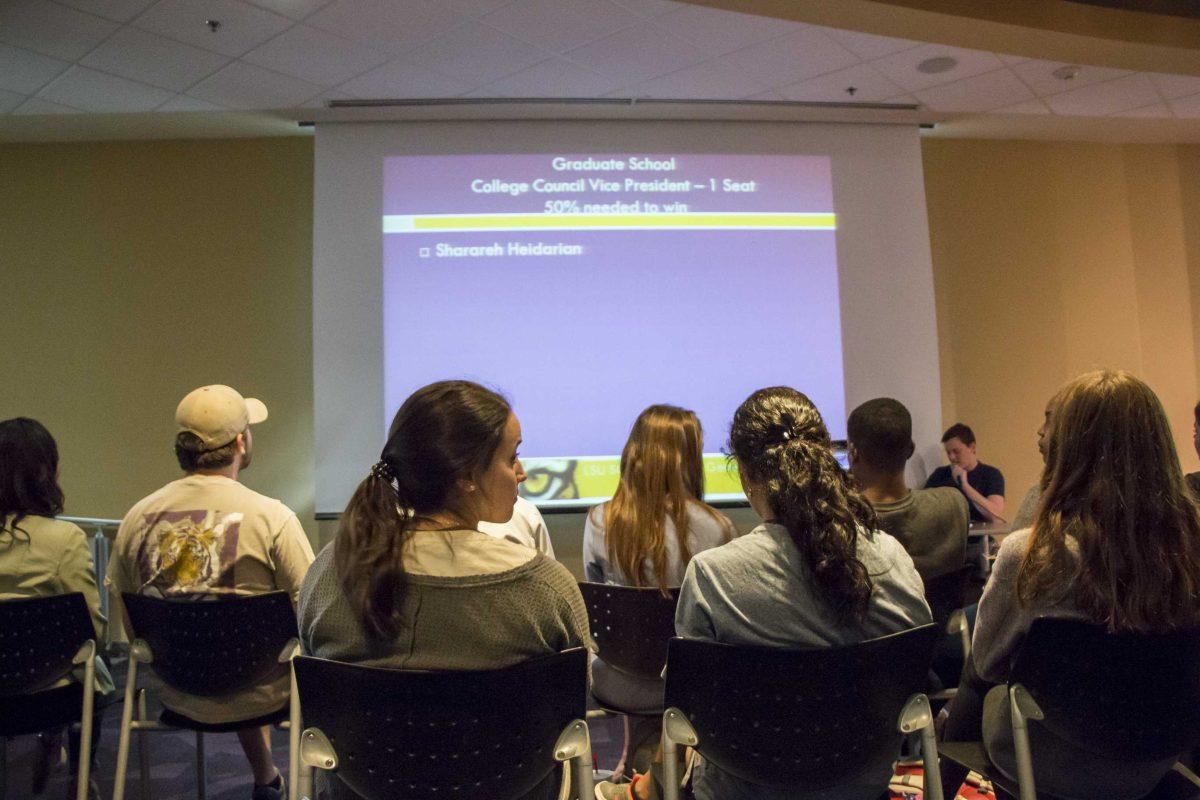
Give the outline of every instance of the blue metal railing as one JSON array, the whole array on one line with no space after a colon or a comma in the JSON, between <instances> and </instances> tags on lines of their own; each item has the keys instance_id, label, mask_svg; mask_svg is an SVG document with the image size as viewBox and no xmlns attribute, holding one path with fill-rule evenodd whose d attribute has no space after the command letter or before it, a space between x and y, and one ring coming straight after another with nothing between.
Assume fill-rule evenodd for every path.
<instances>
[{"instance_id":1,"label":"blue metal railing","mask_svg":"<svg viewBox=\"0 0 1200 800\"><path fill-rule=\"evenodd\" d=\"M106 618L109 618L109 629L113 624L109 616L110 606L110 598L106 580L111 544L104 531L115 530L119 525L121 520L100 518L61 516L59 519L76 524L85 531L89 538L89 543L99 591L99 597L101 609Z\"/></svg>"}]
</instances>

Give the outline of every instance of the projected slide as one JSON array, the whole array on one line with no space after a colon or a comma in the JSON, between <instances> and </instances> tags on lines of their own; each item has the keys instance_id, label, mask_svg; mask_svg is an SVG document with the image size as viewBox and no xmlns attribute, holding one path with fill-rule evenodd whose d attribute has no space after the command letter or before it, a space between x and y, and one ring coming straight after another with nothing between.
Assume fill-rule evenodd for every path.
<instances>
[{"instance_id":1,"label":"projected slide","mask_svg":"<svg viewBox=\"0 0 1200 800\"><path fill-rule=\"evenodd\" d=\"M706 489L710 500L742 498L738 478L722 453L733 412L751 390L784 383L805 391L817 405L836 439L844 434L845 402L833 196L828 156L635 153L510 155L399 156L384 158L383 237L384 386L387 421L410 391L434 380L463 376L500 389L512 402L523 428L522 458L529 478L521 491L540 505L576 505L608 499L616 488L620 453L636 415L649 404L666 402L695 410L705 429Z\"/></svg>"}]
</instances>

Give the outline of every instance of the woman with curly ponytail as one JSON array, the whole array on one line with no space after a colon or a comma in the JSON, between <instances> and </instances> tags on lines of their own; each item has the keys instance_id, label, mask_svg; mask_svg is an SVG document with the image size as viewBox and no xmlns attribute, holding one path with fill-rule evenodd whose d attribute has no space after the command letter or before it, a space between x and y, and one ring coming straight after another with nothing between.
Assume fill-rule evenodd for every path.
<instances>
[{"instance_id":1,"label":"woman with curly ponytail","mask_svg":"<svg viewBox=\"0 0 1200 800\"><path fill-rule=\"evenodd\" d=\"M695 555L683 581L676 621L677 635L737 645L800 648L844 646L929 623L932 617L923 596L923 585L910 557L896 539L875 529L875 514L832 454L830 437L818 411L804 394L785 386L755 391L736 411L730 431L730 447L749 501L764 522L748 534L721 547ZM693 780L697 800L793 798L796 793L751 784L708 764ZM876 797L885 791L891 772L891 757L866 771L853 789L836 797Z\"/></svg>"}]
</instances>

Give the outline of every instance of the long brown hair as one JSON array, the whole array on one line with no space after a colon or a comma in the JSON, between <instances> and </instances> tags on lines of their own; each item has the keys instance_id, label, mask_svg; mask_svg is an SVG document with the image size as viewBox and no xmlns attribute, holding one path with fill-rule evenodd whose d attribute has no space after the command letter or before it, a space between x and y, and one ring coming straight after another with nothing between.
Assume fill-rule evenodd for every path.
<instances>
[{"instance_id":1,"label":"long brown hair","mask_svg":"<svg viewBox=\"0 0 1200 800\"><path fill-rule=\"evenodd\" d=\"M811 571L821 595L838 616L860 618L866 615L873 586L868 570L857 556L857 535L860 526L869 531L876 527L876 514L834 457L829 434L820 414L806 395L789 387L773 387L756 391L736 410L730 432L730 448L741 469L752 482L761 483L767 494L767 501L776 521L786 528Z\"/></svg>"},{"instance_id":2,"label":"long brown hair","mask_svg":"<svg viewBox=\"0 0 1200 800\"><path fill-rule=\"evenodd\" d=\"M1051 403L1050 433L1043 482L1043 494L1017 577L1017 598L1027 606L1038 598L1059 601L1072 594L1080 611L1114 631L1159 631L1195 622L1200 588L1200 514L1187 491L1167 419L1159 399L1145 383L1125 371L1105 370L1087 373L1065 385ZM1078 545L1078 563L1071 556L1068 537Z\"/></svg>"},{"instance_id":3,"label":"long brown hair","mask_svg":"<svg viewBox=\"0 0 1200 800\"><path fill-rule=\"evenodd\" d=\"M511 411L508 402L497 393L469 381L444 381L425 386L412 394L397 411L379 461L357 488L341 518L334 551L334 565L347 598L369 637L381 641L398 635L402 623L398 616L404 587L403 546L416 520L445 510L459 479L482 473L496 453Z\"/></svg>"},{"instance_id":4,"label":"long brown hair","mask_svg":"<svg viewBox=\"0 0 1200 800\"><path fill-rule=\"evenodd\" d=\"M647 559L652 567L658 588L666 590L668 568L665 524L668 515L674 526L681 564L691 560L689 504L696 504L727 528L726 541L732 533L727 520L704 502L704 477L701 424L693 411L669 405L651 405L637 417L622 453L618 488L604 511L608 557L635 586L647 586L650 582L647 572Z\"/></svg>"}]
</instances>

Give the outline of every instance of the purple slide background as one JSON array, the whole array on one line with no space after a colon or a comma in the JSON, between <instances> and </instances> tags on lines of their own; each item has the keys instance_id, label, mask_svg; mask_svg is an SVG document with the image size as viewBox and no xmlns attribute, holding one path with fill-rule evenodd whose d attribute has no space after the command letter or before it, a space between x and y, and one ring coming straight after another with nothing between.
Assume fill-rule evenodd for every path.
<instances>
[{"instance_id":1,"label":"purple slide background","mask_svg":"<svg viewBox=\"0 0 1200 800\"><path fill-rule=\"evenodd\" d=\"M387 421L410 392L429 381L464 376L501 389L511 400L523 424L525 457L619 455L635 416L650 403L673 403L696 410L706 430L706 452L723 447L734 409L751 391L768 385L790 384L810 395L837 439L844 435L845 401L834 231L689 231L548 231L401 234L384 235L384 378ZM827 212L833 210L829 158L820 156L679 155L677 172L605 173L611 179L754 179L760 183L757 193L635 194L631 193L529 194L518 198L471 193L472 178L567 180L599 173L554 173L548 155L513 155L392 157L385 159L384 214L541 211L546 200L687 202L692 211ZM510 241L581 244L583 256L418 258L418 249L442 242L468 246Z\"/></svg>"}]
</instances>

